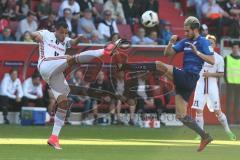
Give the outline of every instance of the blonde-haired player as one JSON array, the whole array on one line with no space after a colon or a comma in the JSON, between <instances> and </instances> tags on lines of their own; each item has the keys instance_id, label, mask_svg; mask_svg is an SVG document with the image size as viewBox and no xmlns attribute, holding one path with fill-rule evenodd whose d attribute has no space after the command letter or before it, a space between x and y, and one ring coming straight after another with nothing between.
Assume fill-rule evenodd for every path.
<instances>
[{"instance_id":1,"label":"blonde-haired player","mask_svg":"<svg viewBox=\"0 0 240 160\"><path fill-rule=\"evenodd\" d=\"M56 32L50 32L47 30L42 30L35 32L31 33L31 35L39 44L39 52L38 69L42 77L48 84L51 89L56 100L58 105L58 108L55 115L53 128L52 133L48 141L48 144L56 149L61 149L59 143L59 139L58 137L61 129L64 124L66 116L67 111L70 107L67 97L70 91L70 89L63 73L68 67L73 65L77 63L85 63L89 62L94 59L102 56L106 54L108 55L112 54L117 47L119 41L114 42L116 43L107 45L105 49L93 50L86 51L75 55L74 56L66 55L66 49L78 44L82 38L81 36L74 39L67 38L68 32L68 25L64 22L59 22L56 26Z\"/></svg>"},{"instance_id":2,"label":"blonde-haired player","mask_svg":"<svg viewBox=\"0 0 240 160\"><path fill-rule=\"evenodd\" d=\"M221 110L220 104L219 91L218 85L217 83L219 78L224 76L224 61L222 57L222 56L215 52L214 51L215 64L213 65L210 64L205 62L201 71L199 80L198 80L194 95L194 100L192 106L193 109L196 109L196 117L195 119L198 125L203 129L204 124L203 113L204 108L206 103L209 110L209 111L214 112L219 121L223 126L230 140L236 140L236 136L235 135L230 129L228 125L227 119L225 115ZM207 37L206 37L210 42L213 48L217 47L216 46L216 40L215 36L211 35L207 35ZM200 139L202 137L198 136L197 135L196 139Z\"/></svg>"}]
</instances>

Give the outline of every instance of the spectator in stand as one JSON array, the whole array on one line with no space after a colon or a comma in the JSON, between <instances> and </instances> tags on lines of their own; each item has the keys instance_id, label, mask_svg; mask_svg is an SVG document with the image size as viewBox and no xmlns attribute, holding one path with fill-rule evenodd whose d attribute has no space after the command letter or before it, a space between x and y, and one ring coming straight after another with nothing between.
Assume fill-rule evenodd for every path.
<instances>
[{"instance_id":1,"label":"spectator in stand","mask_svg":"<svg viewBox=\"0 0 240 160\"><path fill-rule=\"evenodd\" d=\"M16 4L16 6L15 13L17 17L15 17L19 20L21 20L27 17L28 13L30 10L30 0L18 0Z\"/></svg>"},{"instance_id":2,"label":"spectator in stand","mask_svg":"<svg viewBox=\"0 0 240 160\"><path fill-rule=\"evenodd\" d=\"M66 8L70 8L71 12L73 15L73 19L77 19L76 20L80 18L80 7L78 3L74 0L64 0L60 6L59 9L58 15L59 17L63 17L64 15L64 9Z\"/></svg>"},{"instance_id":3,"label":"spectator in stand","mask_svg":"<svg viewBox=\"0 0 240 160\"><path fill-rule=\"evenodd\" d=\"M234 21L231 16L220 7L216 2L216 0L208 0L207 2L203 4L202 9L203 17L207 19L211 25L215 26L216 28L216 30L213 30L214 34L216 35L219 40L222 35L222 27L225 25L231 26L232 25Z\"/></svg>"},{"instance_id":4,"label":"spectator in stand","mask_svg":"<svg viewBox=\"0 0 240 160\"><path fill-rule=\"evenodd\" d=\"M97 10L94 5L95 1L93 0L77 0L77 1L81 7L81 11L85 11L86 9L90 9L92 12L94 17L100 17L100 15L98 11Z\"/></svg>"},{"instance_id":5,"label":"spectator in stand","mask_svg":"<svg viewBox=\"0 0 240 160\"><path fill-rule=\"evenodd\" d=\"M65 8L64 11L64 16L59 18L58 21L63 21L67 23L68 27L69 34L71 38L74 38L76 36L77 32L77 26L75 22L72 18L73 16L70 8Z\"/></svg>"},{"instance_id":6,"label":"spectator in stand","mask_svg":"<svg viewBox=\"0 0 240 160\"><path fill-rule=\"evenodd\" d=\"M148 109L148 107L149 107L153 108L154 104L153 94L152 93L152 89L150 88L150 84L147 78L149 75L149 73L139 73L137 74L138 76L136 84L137 83L136 87L137 86L136 90L137 98L136 96L137 102L137 108L138 112L143 116L140 117L144 118L144 115Z\"/></svg>"},{"instance_id":7,"label":"spectator in stand","mask_svg":"<svg viewBox=\"0 0 240 160\"><path fill-rule=\"evenodd\" d=\"M98 31L100 35L100 37L106 41L110 38L113 33L119 33L116 23L117 22L113 19L112 18L112 14L111 10L107 10L103 11L103 13L104 19L99 23L98 27Z\"/></svg>"},{"instance_id":8,"label":"spectator in stand","mask_svg":"<svg viewBox=\"0 0 240 160\"><path fill-rule=\"evenodd\" d=\"M21 100L23 96L22 84L18 77L18 70L14 69L13 69L8 73L10 74L5 74L3 79L1 83L1 90L0 95L1 101L4 120L5 125L6 124L9 124L9 121L7 117L8 113L8 109L11 108L16 111L16 110L19 111L21 106Z\"/></svg>"},{"instance_id":9,"label":"spectator in stand","mask_svg":"<svg viewBox=\"0 0 240 160\"><path fill-rule=\"evenodd\" d=\"M46 19L51 12L52 12L52 8L51 4L49 0L41 0L41 1L37 6L37 15L40 20L45 19Z\"/></svg>"},{"instance_id":10,"label":"spectator in stand","mask_svg":"<svg viewBox=\"0 0 240 160\"><path fill-rule=\"evenodd\" d=\"M29 103L33 103L35 106L40 107L44 107L43 94L43 90L41 82L41 77L38 73L34 73L31 77L27 78L23 83L23 105L28 107Z\"/></svg>"},{"instance_id":11,"label":"spectator in stand","mask_svg":"<svg viewBox=\"0 0 240 160\"><path fill-rule=\"evenodd\" d=\"M225 105L227 110L226 115L229 122L231 122L231 105L233 104L233 107L235 124L239 124L240 122L239 110L240 104L240 50L239 43L235 42L234 41L231 45L232 49L232 53L224 57L225 67L224 76L226 84L226 103Z\"/></svg>"},{"instance_id":12,"label":"spectator in stand","mask_svg":"<svg viewBox=\"0 0 240 160\"><path fill-rule=\"evenodd\" d=\"M119 100L117 100L116 107L116 114L117 124L123 124L123 122L120 117L120 114L122 105L127 104L129 107L130 118L128 124L134 126L135 124L135 118L136 102L135 97L136 99L136 92L129 89L131 88L135 86L136 86L136 79L132 79L128 80L125 79L125 72L123 71L119 71L115 74L117 75L112 78L113 86L115 95L119 97Z\"/></svg>"},{"instance_id":13,"label":"spectator in stand","mask_svg":"<svg viewBox=\"0 0 240 160\"><path fill-rule=\"evenodd\" d=\"M29 31L27 31L22 35L21 40L21 41L26 42L34 42L31 36Z\"/></svg>"},{"instance_id":14,"label":"spectator in stand","mask_svg":"<svg viewBox=\"0 0 240 160\"><path fill-rule=\"evenodd\" d=\"M52 12L48 15L47 19L44 19L40 20L39 24L39 28L40 30L45 29L50 31L53 32L55 31L55 26L57 14L54 12Z\"/></svg>"},{"instance_id":15,"label":"spectator in stand","mask_svg":"<svg viewBox=\"0 0 240 160\"><path fill-rule=\"evenodd\" d=\"M100 92L102 91L107 91L112 93L112 87L110 87L109 83L105 78L104 72L100 71L97 76L96 82L91 84L90 87L90 88L94 90L96 94L98 94L100 93L100 97L92 97L92 100L91 100L94 118L94 124L96 124L98 123L97 118L98 120L98 109L99 105L103 104L107 104L109 107L111 119L111 123L113 123L114 119L115 104L116 100L112 97L109 96L111 95L104 94Z\"/></svg>"},{"instance_id":16,"label":"spectator in stand","mask_svg":"<svg viewBox=\"0 0 240 160\"><path fill-rule=\"evenodd\" d=\"M158 0L148 0L146 4L146 6L145 11L150 10L151 10L157 13L158 15L159 9L159 4Z\"/></svg>"},{"instance_id":17,"label":"spectator in stand","mask_svg":"<svg viewBox=\"0 0 240 160\"><path fill-rule=\"evenodd\" d=\"M205 37L209 34L208 30L208 26L206 24L202 24L201 29L201 34L204 38Z\"/></svg>"},{"instance_id":18,"label":"spectator in stand","mask_svg":"<svg viewBox=\"0 0 240 160\"><path fill-rule=\"evenodd\" d=\"M124 14L123 8L121 2L120 4L119 0L108 0L104 5L104 10L110 10L112 13L112 18L119 24L126 24L126 20Z\"/></svg>"},{"instance_id":19,"label":"spectator in stand","mask_svg":"<svg viewBox=\"0 0 240 160\"><path fill-rule=\"evenodd\" d=\"M226 12L234 18L234 22L230 29L230 31L229 35L233 38L239 38L240 36L240 29L239 31L240 25L240 2L237 2L237 0L227 0L229 1L225 1L224 6L225 7L223 7Z\"/></svg>"},{"instance_id":20,"label":"spectator in stand","mask_svg":"<svg viewBox=\"0 0 240 160\"><path fill-rule=\"evenodd\" d=\"M11 34L11 29L9 27L5 27L2 33L0 33L0 41L15 41L15 39Z\"/></svg>"},{"instance_id":21,"label":"spectator in stand","mask_svg":"<svg viewBox=\"0 0 240 160\"><path fill-rule=\"evenodd\" d=\"M0 33L2 33L4 29L5 28L9 26L9 21L10 20L6 19L3 15L2 18L0 14Z\"/></svg>"},{"instance_id":22,"label":"spectator in stand","mask_svg":"<svg viewBox=\"0 0 240 160\"><path fill-rule=\"evenodd\" d=\"M80 92L82 92L78 94L80 95L71 95L71 93L68 97L71 102L76 103L82 102L84 107L83 108L83 112L81 118L82 122L85 119L90 111L91 105L91 100L87 95L87 90L89 87L89 83L86 82L82 79L84 78L83 75L82 71L79 69L74 72L74 76L70 79L68 83L73 86L80 87L82 87Z\"/></svg>"},{"instance_id":23,"label":"spectator in stand","mask_svg":"<svg viewBox=\"0 0 240 160\"><path fill-rule=\"evenodd\" d=\"M148 45L155 44L155 42L151 39L150 38L145 36L145 32L144 28L139 28L137 34L133 36L132 36L131 40L132 44Z\"/></svg>"},{"instance_id":24,"label":"spectator in stand","mask_svg":"<svg viewBox=\"0 0 240 160\"><path fill-rule=\"evenodd\" d=\"M135 23L139 23L139 19L140 13L139 5L137 4L136 0L124 0L122 3L125 17L126 19L126 23L130 25L134 25Z\"/></svg>"},{"instance_id":25,"label":"spectator in stand","mask_svg":"<svg viewBox=\"0 0 240 160\"><path fill-rule=\"evenodd\" d=\"M194 6L194 9L195 7L197 17L200 18L202 17L202 10L201 9L202 5L208 0L187 0L187 2L186 0L184 4L183 3L182 1L182 5L185 5L183 4L187 5L183 7L190 7ZM185 9L184 14L187 14L185 12L187 11ZM182 0L183 2L185 0Z\"/></svg>"},{"instance_id":26,"label":"spectator in stand","mask_svg":"<svg viewBox=\"0 0 240 160\"><path fill-rule=\"evenodd\" d=\"M38 26L37 22L35 20L36 18L34 13L32 12L28 12L28 14L26 18L20 21L19 25L17 29L16 35L15 35L17 40L19 41L22 35L27 31L31 32L35 32L37 30Z\"/></svg>"},{"instance_id":27,"label":"spectator in stand","mask_svg":"<svg viewBox=\"0 0 240 160\"><path fill-rule=\"evenodd\" d=\"M1 0L0 3L0 17L7 18L5 19L10 19L15 17L15 6L14 9L11 8L10 3L8 0Z\"/></svg>"},{"instance_id":28,"label":"spectator in stand","mask_svg":"<svg viewBox=\"0 0 240 160\"><path fill-rule=\"evenodd\" d=\"M166 21L163 25L163 29L161 31L160 29L160 34L163 41L163 44L166 45L167 45L173 34L171 30L171 24L170 23Z\"/></svg>"},{"instance_id":29,"label":"spectator in stand","mask_svg":"<svg viewBox=\"0 0 240 160\"><path fill-rule=\"evenodd\" d=\"M92 16L92 11L89 9L85 9L83 15L82 19L81 17L78 23L78 34L82 34L86 37L90 39L92 38L94 32L97 32L96 28L94 24L94 22Z\"/></svg>"},{"instance_id":30,"label":"spectator in stand","mask_svg":"<svg viewBox=\"0 0 240 160\"><path fill-rule=\"evenodd\" d=\"M151 31L149 36L151 40L152 39L155 43L154 44L158 45L162 45L163 44L163 40L159 38L157 32L155 31Z\"/></svg>"}]
</instances>

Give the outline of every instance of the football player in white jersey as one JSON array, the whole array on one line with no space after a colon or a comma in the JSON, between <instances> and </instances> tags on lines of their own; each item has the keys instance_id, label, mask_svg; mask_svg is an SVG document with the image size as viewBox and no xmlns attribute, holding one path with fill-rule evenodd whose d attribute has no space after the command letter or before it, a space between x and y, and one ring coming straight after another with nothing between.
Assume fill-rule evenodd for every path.
<instances>
[{"instance_id":1,"label":"football player in white jersey","mask_svg":"<svg viewBox=\"0 0 240 160\"><path fill-rule=\"evenodd\" d=\"M219 78L224 76L224 61L222 57L222 56L215 52L214 51L215 64L213 65L209 64L205 62L203 67L200 73L200 77L197 83L196 90L195 88L194 98L192 106L193 109L196 109L196 117L195 119L198 125L199 125L202 129L204 125L203 112L206 103L209 110L209 111L214 112L216 116L219 121L223 126L230 140L236 140L236 136L235 135L230 129L225 115L221 110L220 100L219 96L218 79ZM206 35L208 36L206 38L210 41L213 48L216 47L216 40L215 36L211 35ZM201 137L197 135L196 139L201 139Z\"/></svg>"},{"instance_id":2,"label":"football player in white jersey","mask_svg":"<svg viewBox=\"0 0 240 160\"><path fill-rule=\"evenodd\" d=\"M64 22L59 22L56 26L56 32L50 32L47 30L42 30L35 32L31 33L31 35L39 44L39 52L38 69L42 77L49 85L51 89L58 104L58 108L56 112L54 120L54 124L52 134L48 140L48 144L56 149L61 149L59 143L59 139L58 137L61 129L64 124L67 111L70 108L67 97L70 91L69 87L63 73L68 67L73 65L77 63L85 63L89 62L95 58L101 57L106 54L109 55L115 53L116 48L118 41L111 45L109 44L105 49L93 50L86 51L79 54L73 56L65 55L66 49L70 47L79 43L82 37L78 37L74 39L67 38L68 32L68 25Z\"/></svg>"}]
</instances>

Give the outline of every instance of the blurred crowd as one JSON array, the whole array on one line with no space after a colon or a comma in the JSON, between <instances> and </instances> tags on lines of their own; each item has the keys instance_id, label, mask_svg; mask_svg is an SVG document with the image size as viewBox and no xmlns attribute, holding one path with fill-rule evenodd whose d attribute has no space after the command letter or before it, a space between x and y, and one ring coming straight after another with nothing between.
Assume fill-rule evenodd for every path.
<instances>
[{"instance_id":1,"label":"blurred crowd","mask_svg":"<svg viewBox=\"0 0 240 160\"><path fill-rule=\"evenodd\" d=\"M240 23L240 1L238 0L175 0L179 2L180 2L182 11L184 15L193 14L194 14L200 19L202 23L207 25L209 30L211 34L213 34L220 40L221 37L240 38L240 29L239 31Z\"/></svg>"},{"instance_id":2,"label":"blurred crowd","mask_svg":"<svg viewBox=\"0 0 240 160\"><path fill-rule=\"evenodd\" d=\"M166 108L170 100L172 86L168 84L164 84L160 77L159 73L142 72L136 73L129 78L129 72L119 71L110 75L108 70L103 70L96 74L94 81L86 81L85 72L83 69L76 69L68 79L68 82L72 91L68 97L71 104L71 112L81 112L81 121L85 122L89 119L94 119L93 123L97 124L99 120L99 113L108 113L111 118L111 124L123 124L123 121L119 113L130 113L129 125L136 125L136 113L139 113L144 120L145 113L155 113L158 120L163 112L174 112L174 108ZM26 106L47 107L49 113L53 118L56 107L56 102L50 89L41 79L40 75L36 72L23 81L20 80L17 69L13 68L9 73L6 73L1 81L0 92L0 104L3 114L5 124L9 124L8 115L8 111L20 111L22 106Z\"/></svg>"},{"instance_id":3,"label":"blurred crowd","mask_svg":"<svg viewBox=\"0 0 240 160\"><path fill-rule=\"evenodd\" d=\"M159 11L159 4L158 0L0 0L0 41L22 41L31 42L33 41L29 35L29 33L40 29L46 29L54 32L54 24L58 21L63 21L67 22L69 30L69 36L73 38L82 33L88 39L87 43L105 43L114 35L122 36L121 34L127 29L131 37L126 37L135 44L166 44L171 36L172 34L170 24L169 22L162 20L160 25L152 29L146 31L146 28L141 27L140 18L141 14L147 10L152 10L158 13ZM119 26L123 25L123 29L119 32Z\"/></svg>"}]
</instances>

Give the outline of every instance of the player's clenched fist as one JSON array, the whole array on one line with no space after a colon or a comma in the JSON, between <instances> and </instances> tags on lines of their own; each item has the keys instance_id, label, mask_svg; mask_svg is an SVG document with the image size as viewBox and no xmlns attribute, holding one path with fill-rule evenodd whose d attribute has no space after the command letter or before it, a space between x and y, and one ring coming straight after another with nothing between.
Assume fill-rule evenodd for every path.
<instances>
[{"instance_id":1,"label":"player's clenched fist","mask_svg":"<svg viewBox=\"0 0 240 160\"><path fill-rule=\"evenodd\" d=\"M177 35L172 35L171 39L170 39L169 43L173 43L172 44L176 42L178 37Z\"/></svg>"}]
</instances>

